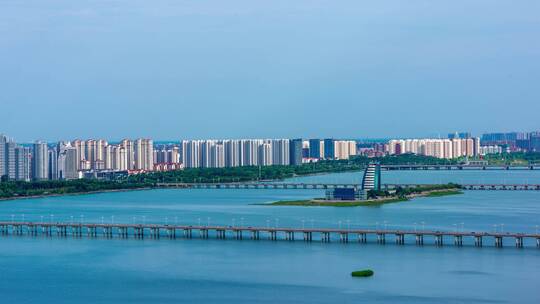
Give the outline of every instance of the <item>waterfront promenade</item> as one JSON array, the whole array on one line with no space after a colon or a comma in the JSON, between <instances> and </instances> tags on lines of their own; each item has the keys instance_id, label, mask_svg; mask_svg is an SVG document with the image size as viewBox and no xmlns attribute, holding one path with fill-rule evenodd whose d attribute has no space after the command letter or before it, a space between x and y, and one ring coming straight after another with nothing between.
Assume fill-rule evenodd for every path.
<instances>
[{"instance_id":1,"label":"waterfront promenade","mask_svg":"<svg viewBox=\"0 0 540 304\"><path fill-rule=\"evenodd\" d=\"M369 239L381 244L386 244L388 238L393 238L393 242L398 245L404 245L408 241L420 246L428 243L428 237L435 246L442 246L447 243L452 243L456 246L463 246L465 238L473 240L475 247L481 247L490 240L495 247L503 247L506 242L520 249L531 243L524 240L535 241L536 247L540 248L540 233L490 232L442 231L423 230L377 229L343 229L321 228L267 227L203 225L184 225L101 223L29 222L2 221L0 225L0 236L20 236L24 235L33 236L83 237L94 238L100 237L111 238L151 238L158 239L163 237L172 239L181 238L191 239L195 237L206 239L213 237L219 239L230 239L242 240L246 239L257 240L266 239L274 241L281 240L291 241L302 240L307 242L318 241L322 242L361 243L367 243Z\"/></svg>"}]
</instances>

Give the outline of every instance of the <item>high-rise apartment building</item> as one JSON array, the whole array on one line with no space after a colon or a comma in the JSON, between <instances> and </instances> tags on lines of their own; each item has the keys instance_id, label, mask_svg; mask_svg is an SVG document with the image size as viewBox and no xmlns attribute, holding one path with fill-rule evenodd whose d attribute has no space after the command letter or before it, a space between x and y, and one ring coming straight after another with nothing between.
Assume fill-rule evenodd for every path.
<instances>
[{"instance_id":1,"label":"high-rise apartment building","mask_svg":"<svg viewBox=\"0 0 540 304\"><path fill-rule=\"evenodd\" d=\"M57 147L52 147L48 149L48 179L51 180L57 180L58 178L58 152Z\"/></svg>"},{"instance_id":2,"label":"high-rise apartment building","mask_svg":"<svg viewBox=\"0 0 540 304\"><path fill-rule=\"evenodd\" d=\"M49 176L49 172L48 147L46 143L40 141L36 141L33 145L32 167L33 179L38 180L46 180Z\"/></svg>"},{"instance_id":3,"label":"high-rise apartment building","mask_svg":"<svg viewBox=\"0 0 540 304\"><path fill-rule=\"evenodd\" d=\"M388 143L388 152L390 155L410 153L415 154L450 159L462 157L479 155L480 146L479 145L479 138L456 138L452 139L416 139L394 140L390 140Z\"/></svg>"},{"instance_id":4,"label":"high-rise apartment building","mask_svg":"<svg viewBox=\"0 0 540 304\"><path fill-rule=\"evenodd\" d=\"M58 151L57 172L58 179L63 180L70 180L79 178L78 171L78 161L79 157L77 148L72 146L70 142L60 142L58 145Z\"/></svg>"},{"instance_id":5,"label":"high-rise apartment building","mask_svg":"<svg viewBox=\"0 0 540 304\"><path fill-rule=\"evenodd\" d=\"M15 179L25 181L30 181L32 176L31 175L31 166L32 158L31 149L27 147L21 147L19 146L15 148L16 168L16 174Z\"/></svg>"},{"instance_id":6,"label":"high-rise apartment building","mask_svg":"<svg viewBox=\"0 0 540 304\"><path fill-rule=\"evenodd\" d=\"M319 139L310 139L309 142L309 157L319 159L321 156L321 140Z\"/></svg>"},{"instance_id":7,"label":"high-rise apartment building","mask_svg":"<svg viewBox=\"0 0 540 304\"><path fill-rule=\"evenodd\" d=\"M337 140L335 141L334 142L334 158L337 159L348 159L352 156L356 155L357 153L356 143L355 141L347 140Z\"/></svg>"},{"instance_id":8,"label":"high-rise apartment building","mask_svg":"<svg viewBox=\"0 0 540 304\"><path fill-rule=\"evenodd\" d=\"M290 149L289 157L290 165L301 165L302 163L302 158L303 140L301 139L291 139L289 145L289 151Z\"/></svg>"},{"instance_id":9,"label":"high-rise apartment building","mask_svg":"<svg viewBox=\"0 0 540 304\"><path fill-rule=\"evenodd\" d=\"M334 139L324 139L324 159L333 159L335 156L335 152Z\"/></svg>"}]
</instances>

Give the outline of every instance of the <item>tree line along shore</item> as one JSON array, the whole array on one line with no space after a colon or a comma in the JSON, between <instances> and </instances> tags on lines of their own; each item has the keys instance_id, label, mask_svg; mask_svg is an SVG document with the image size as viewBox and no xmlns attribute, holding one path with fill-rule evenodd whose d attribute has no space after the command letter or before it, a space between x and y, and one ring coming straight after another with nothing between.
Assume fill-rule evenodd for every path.
<instances>
[{"instance_id":1,"label":"tree line along shore","mask_svg":"<svg viewBox=\"0 0 540 304\"><path fill-rule=\"evenodd\" d=\"M401 165L405 164L428 165L435 165L456 164L460 160L449 160L410 154L372 158L360 156L353 157L348 160L327 160L296 166L255 166L224 168L188 168L183 170L163 172L151 172L134 175L112 181L89 179L83 179L64 181L34 181L28 182L7 180L5 176L0 178L0 199L8 199L52 195L75 194L151 188L156 188L158 183L172 182L177 183L215 183L248 182L262 180L281 180L292 177L319 174L358 171L362 170L371 162L376 161L384 165Z\"/></svg>"}]
</instances>

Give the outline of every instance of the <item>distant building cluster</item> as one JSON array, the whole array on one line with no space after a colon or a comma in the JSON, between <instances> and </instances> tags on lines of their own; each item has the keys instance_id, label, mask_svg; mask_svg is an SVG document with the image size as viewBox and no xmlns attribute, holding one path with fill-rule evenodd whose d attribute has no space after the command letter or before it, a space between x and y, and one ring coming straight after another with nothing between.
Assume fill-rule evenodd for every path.
<instances>
[{"instance_id":1,"label":"distant building cluster","mask_svg":"<svg viewBox=\"0 0 540 304\"><path fill-rule=\"evenodd\" d=\"M115 176L154 171L170 171L188 168L217 168L247 166L294 165L326 159L347 159L357 154L357 141L326 139L246 139L214 140L184 140L177 144L163 144L155 145L152 139L127 139L114 143L101 139L62 141L52 145L38 140L30 146L17 145L14 140L2 135L0 139L0 175L12 180L66 180L86 177L91 178L114 178Z\"/></svg>"},{"instance_id":2,"label":"distant building cluster","mask_svg":"<svg viewBox=\"0 0 540 304\"><path fill-rule=\"evenodd\" d=\"M127 139L112 143L102 139L63 141L53 144L37 141L32 144L20 145L10 138L0 134L0 178L14 180L67 180L81 178L111 178L144 172L181 170L185 168L217 168L249 166L296 165L324 160L347 160L353 156L380 157L386 155L397 155L409 153L447 159L463 157L471 157L517 151L540 151L540 132L529 132L493 133L483 134L481 138L474 137L468 132L448 134L448 138L402 139L362 141L327 138L323 139L236 139L214 140L183 140L177 143L163 144L155 144L153 140L145 138Z\"/></svg>"},{"instance_id":3,"label":"distant building cluster","mask_svg":"<svg viewBox=\"0 0 540 304\"><path fill-rule=\"evenodd\" d=\"M496 146L496 145L494 146L482 146L481 145L479 154L483 156L485 155L494 154L499 154L503 153L503 148L500 146Z\"/></svg>"},{"instance_id":4,"label":"distant building cluster","mask_svg":"<svg viewBox=\"0 0 540 304\"><path fill-rule=\"evenodd\" d=\"M513 152L517 151L534 152L540 152L540 134L539 130L534 132L520 132L498 133L489 133L483 134L481 138L481 142L482 146L499 146L508 151Z\"/></svg>"},{"instance_id":5,"label":"distant building cluster","mask_svg":"<svg viewBox=\"0 0 540 304\"><path fill-rule=\"evenodd\" d=\"M451 159L468 156L476 156L480 154L480 142L478 138L454 138L450 139L396 139L388 141L388 154L392 155L396 155L410 153L419 155L430 156L438 158Z\"/></svg>"}]
</instances>

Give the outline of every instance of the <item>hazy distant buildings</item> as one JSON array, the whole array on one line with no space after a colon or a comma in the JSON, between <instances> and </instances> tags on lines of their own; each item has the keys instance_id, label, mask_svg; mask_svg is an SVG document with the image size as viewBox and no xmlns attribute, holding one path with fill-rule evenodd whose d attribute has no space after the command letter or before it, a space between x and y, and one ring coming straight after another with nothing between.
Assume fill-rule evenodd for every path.
<instances>
[{"instance_id":1,"label":"hazy distant buildings","mask_svg":"<svg viewBox=\"0 0 540 304\"><path fill-rule=\"evenodd\" d=\"M462 157L479 155L480 147L480 142L478 138L467 138L463 139L457 138L451 139L408 139L390 140L388 143L388 153L391 155L396 155L410 153L419 155L430 156L438 158L443 158L450 159Z\"/></svg>"}]
</instances>

